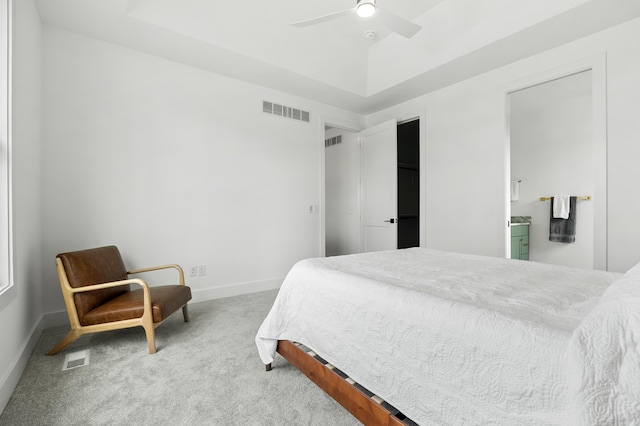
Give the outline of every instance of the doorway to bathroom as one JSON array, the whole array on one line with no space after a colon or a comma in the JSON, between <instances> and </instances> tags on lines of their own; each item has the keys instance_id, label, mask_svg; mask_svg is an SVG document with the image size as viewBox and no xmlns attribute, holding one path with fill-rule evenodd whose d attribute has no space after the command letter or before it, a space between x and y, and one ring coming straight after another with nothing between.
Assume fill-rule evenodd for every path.
<instances>
[{"instance_id":1,"label":"doorway to bathroom","mask_svg":"<svg viewBox=\"0 0 640 426\"><path fill-rule=\"evenodd\" d=\"M538 262L593 269L606 269L606 216L599 213L606 210L606 155L599 157L603 149L606 154L606 140L598 137L602 118L598 116L600 96L594 97L594 70L589 68L513 91L507 95L510 149L510 180L509 184L511 256ZM575 229L573 242L551 241L555 223L552 198L562 195L577 196L571 217ZM513 255L519 252L522 257Z\"/></svg>"}]
</instances>

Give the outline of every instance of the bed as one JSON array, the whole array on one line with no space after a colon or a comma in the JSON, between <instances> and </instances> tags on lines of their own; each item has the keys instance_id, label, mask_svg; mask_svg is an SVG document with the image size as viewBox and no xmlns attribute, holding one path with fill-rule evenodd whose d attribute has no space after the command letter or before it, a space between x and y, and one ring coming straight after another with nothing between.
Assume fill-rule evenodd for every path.
<instances>
[{"instance_id":1,"label":"bed","mask_svg":"<svg viewBox=\"0 0 640 426\"><path fill-rule=\"evenodd\" d=\"M623 274L472 255L466 255L421 248L302 260L288 273L271 310L257 332L256 342L262 363L271 365L277 349L290 358L291 342L300 342L330 366L336 366L356 383L420 425L595 425L640 424L640 265Z\"/></svg>"}]
</instances>

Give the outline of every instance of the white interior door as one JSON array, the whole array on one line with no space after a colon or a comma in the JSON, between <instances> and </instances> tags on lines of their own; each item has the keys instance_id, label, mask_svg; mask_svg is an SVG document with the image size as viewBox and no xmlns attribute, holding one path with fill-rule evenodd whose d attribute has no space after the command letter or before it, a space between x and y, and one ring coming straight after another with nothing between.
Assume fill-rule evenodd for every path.
<instances>
[{"instance_id":1,"label":"white interior door","mask_svg":"<svg viewBox=\"0 0 640 426\"><path fill-rule=\"evenodd\" d=\"M397 249L397 122L393 119L364 130L360 132L361 146L361 189L362 223L361 244L363 252Z\"/></svg>"}]
</instances>

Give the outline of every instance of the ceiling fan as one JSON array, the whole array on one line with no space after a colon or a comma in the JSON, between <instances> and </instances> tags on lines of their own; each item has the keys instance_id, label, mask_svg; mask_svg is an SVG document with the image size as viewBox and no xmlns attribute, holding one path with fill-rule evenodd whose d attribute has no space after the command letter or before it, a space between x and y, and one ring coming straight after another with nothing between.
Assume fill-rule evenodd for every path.
<instances>
[{"instance_id":1,"label":"ceiling fan","mask_svg":"<svg viewBox=\"0 0 640 426\"><path fill-rule=\"evenodd\" d=\"M356 7L306 20L291 24L297 27L304 27L330 21L343 16L351 14L355 12L358 16L366 18L375 14L379 17L380 21L391 30L407 38L414 36L422 27L383 9L376 5L376 0L356 0Z\"/></svg>"}]
</instances>

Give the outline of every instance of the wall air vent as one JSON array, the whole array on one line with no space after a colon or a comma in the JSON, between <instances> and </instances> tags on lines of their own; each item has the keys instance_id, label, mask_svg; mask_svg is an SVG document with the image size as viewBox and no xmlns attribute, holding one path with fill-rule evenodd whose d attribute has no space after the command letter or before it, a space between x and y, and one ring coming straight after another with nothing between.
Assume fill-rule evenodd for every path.
<instances>
[{"instance_id":1,"label":"wall air vent","mask_svg":"<svg viewBox=\"0 0 640 426\"><path fill-rule=\"evenodd\" d=\"M310 113L302 110L287 106L282 105L267 101L263 101L263 112L269 114L282 117L305 122L310 123Z\"/></svg>"},{"instance_id":2,"label":"wall air vent","mask_svg":"<svg viewBox=\"0 0 640 426\"><path fill-rule=\"evenodd\" d=\"M342 143L342 135L339 135L334 137L326 139L325 140L325 148Z\"/></svg>"}]
</instances>

